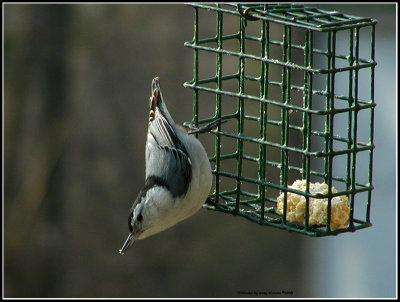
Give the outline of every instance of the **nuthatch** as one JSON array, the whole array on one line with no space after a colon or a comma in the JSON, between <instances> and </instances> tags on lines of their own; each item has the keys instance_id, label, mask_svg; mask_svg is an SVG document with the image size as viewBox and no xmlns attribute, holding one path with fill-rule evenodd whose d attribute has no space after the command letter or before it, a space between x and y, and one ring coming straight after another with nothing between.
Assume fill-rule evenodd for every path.
<instances>
[{"instance_id":1,"label":"nuthatch","mask_svg":"<svg viewBox=\"0 0 400 302\"><path fill-rule=\"evenodd\" d=\"M158 76L152 80L152 94L150 98L150 113L145 154L146 164L146 173L144 186L139 193L130 210L128 218L130 233L119 253L123 254L136 239L143 239L160 232L193 215L200 209L206 200L211 188L212 180L211 166L206 152L200 141L190 134L209 131L217 125L218 120L196 130L186 132L175 124L168 111L161 93Z\"/></svg>"}]
</instances>

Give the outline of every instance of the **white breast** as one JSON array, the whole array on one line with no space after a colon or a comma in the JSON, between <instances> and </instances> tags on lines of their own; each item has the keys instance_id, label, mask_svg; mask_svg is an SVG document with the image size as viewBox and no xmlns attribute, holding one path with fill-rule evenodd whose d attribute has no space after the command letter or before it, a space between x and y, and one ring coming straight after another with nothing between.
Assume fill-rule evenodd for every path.
<instances>
[{"instance_id":1,"label":"white breast","mask_svg":"<svg viewBox=\"0 0 400 302\"><path fill-rule=\"evenodd\" d=\"M142 239L162 231L191 216L197 212L202 206L209 195L212 183L212 177L211 166L206 152L200 141L184 132L180 128L174 127L179 138L185 146L189 155L192 167L192 179L186 195L181 198L173 199L170 193L163 188L158 188L151 194L153 198L147 201L146 212L148 213L143 213L144 217L152 217L151 221L151 225L148 225L138 239Z\"/></svg>"}]
</instances>

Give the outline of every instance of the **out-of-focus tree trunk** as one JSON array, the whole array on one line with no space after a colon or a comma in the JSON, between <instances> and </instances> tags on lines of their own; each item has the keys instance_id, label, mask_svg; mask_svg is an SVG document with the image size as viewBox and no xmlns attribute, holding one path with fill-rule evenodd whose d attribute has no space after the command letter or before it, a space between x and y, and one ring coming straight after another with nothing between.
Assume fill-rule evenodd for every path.
<instances>
[{"instance_id":1,"label":"out-of-focus tree trunk","mask_svg":"<svg viewBox=\"0 0 400 302\"><path fill-rule=\"evenodd\" d=\"M30 27L19 40L29 39L28 47L23 48L13 47L13 40L4 55L11 58L17 56L17 62L24 62L16 69L5 64L5 81L11 89L12 93L5 95L5 110L13 119L6 119L5 146L5 209L7 214L5 218L5 270L11 277L5 280L15 286L11 289L18 296L33 295L43 297L55 295L59 281L57 277L63 269L63 244L60 220L63 204L62 192L63 176L63 154L67 140L68 119L66 81L66 59L68 36L68 24L70 16L70 5L28 5L21 9L27 13ZM41 251L30 255L37 261L21 257L18 252L36 247ZM13 296L13 292L8 292L7 297ZM44 275L38 277L39 272Z\"/></svg>"}]
</instances>

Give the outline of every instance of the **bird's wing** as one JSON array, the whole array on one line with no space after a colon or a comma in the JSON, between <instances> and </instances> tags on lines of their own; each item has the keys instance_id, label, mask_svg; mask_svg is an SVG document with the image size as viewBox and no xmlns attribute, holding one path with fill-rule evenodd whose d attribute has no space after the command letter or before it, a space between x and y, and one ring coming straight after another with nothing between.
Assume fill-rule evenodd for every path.
<instances>
[{"instance_id":1,"label":"bird's wing","mask_svg":"<svg viewBox=\"0 0 400 302\"><path fill-rule=\"evenodd\" d=\"M181 196L186 193L192 176L191 163L188 153L185 147L179 139L174 128L160 112L156 110L154 118L149 125L146 149L146 179L150 177L157 177L170 191L174 197Z\"/></svg>"}]
</instances>

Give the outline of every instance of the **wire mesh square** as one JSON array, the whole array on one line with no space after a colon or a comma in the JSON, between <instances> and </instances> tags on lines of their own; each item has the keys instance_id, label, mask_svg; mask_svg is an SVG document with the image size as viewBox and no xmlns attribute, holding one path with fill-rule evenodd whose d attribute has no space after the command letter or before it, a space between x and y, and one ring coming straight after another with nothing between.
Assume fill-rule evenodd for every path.
<instances>
[{"instance_id":1,"label":"wire mesh square","mask_svg":"<svg viewBox=\"0 0 400 302\"><path fill-rule=\"evenodd\" d=\"M213 164L214 191L210 196L217 204L204 204L205 208L238 215L258 223L314 236L333 235L371 226L370 213L372 178L374 106L375 30L376 20L327 11L297 4L206 4L190 3L194 10L194 38L184 44L194 50L194 78L183 86L193 89L193 119L186 124L200 125L216 119L234 120L234 126L229 128L222 124L215 131L215 148L210 160ZM205 107L211 114L203 119L198 117ZM337 217L344 215L345 222L337 223ZM325 191L313 191L317 183ZM212 94L213 98L203 98L203 93ZM364 57L360 57L362 43ZM210 18L215 29L210 28ZM346 201L345 206L337 200Z\"/></svg>"}]
</instances>

